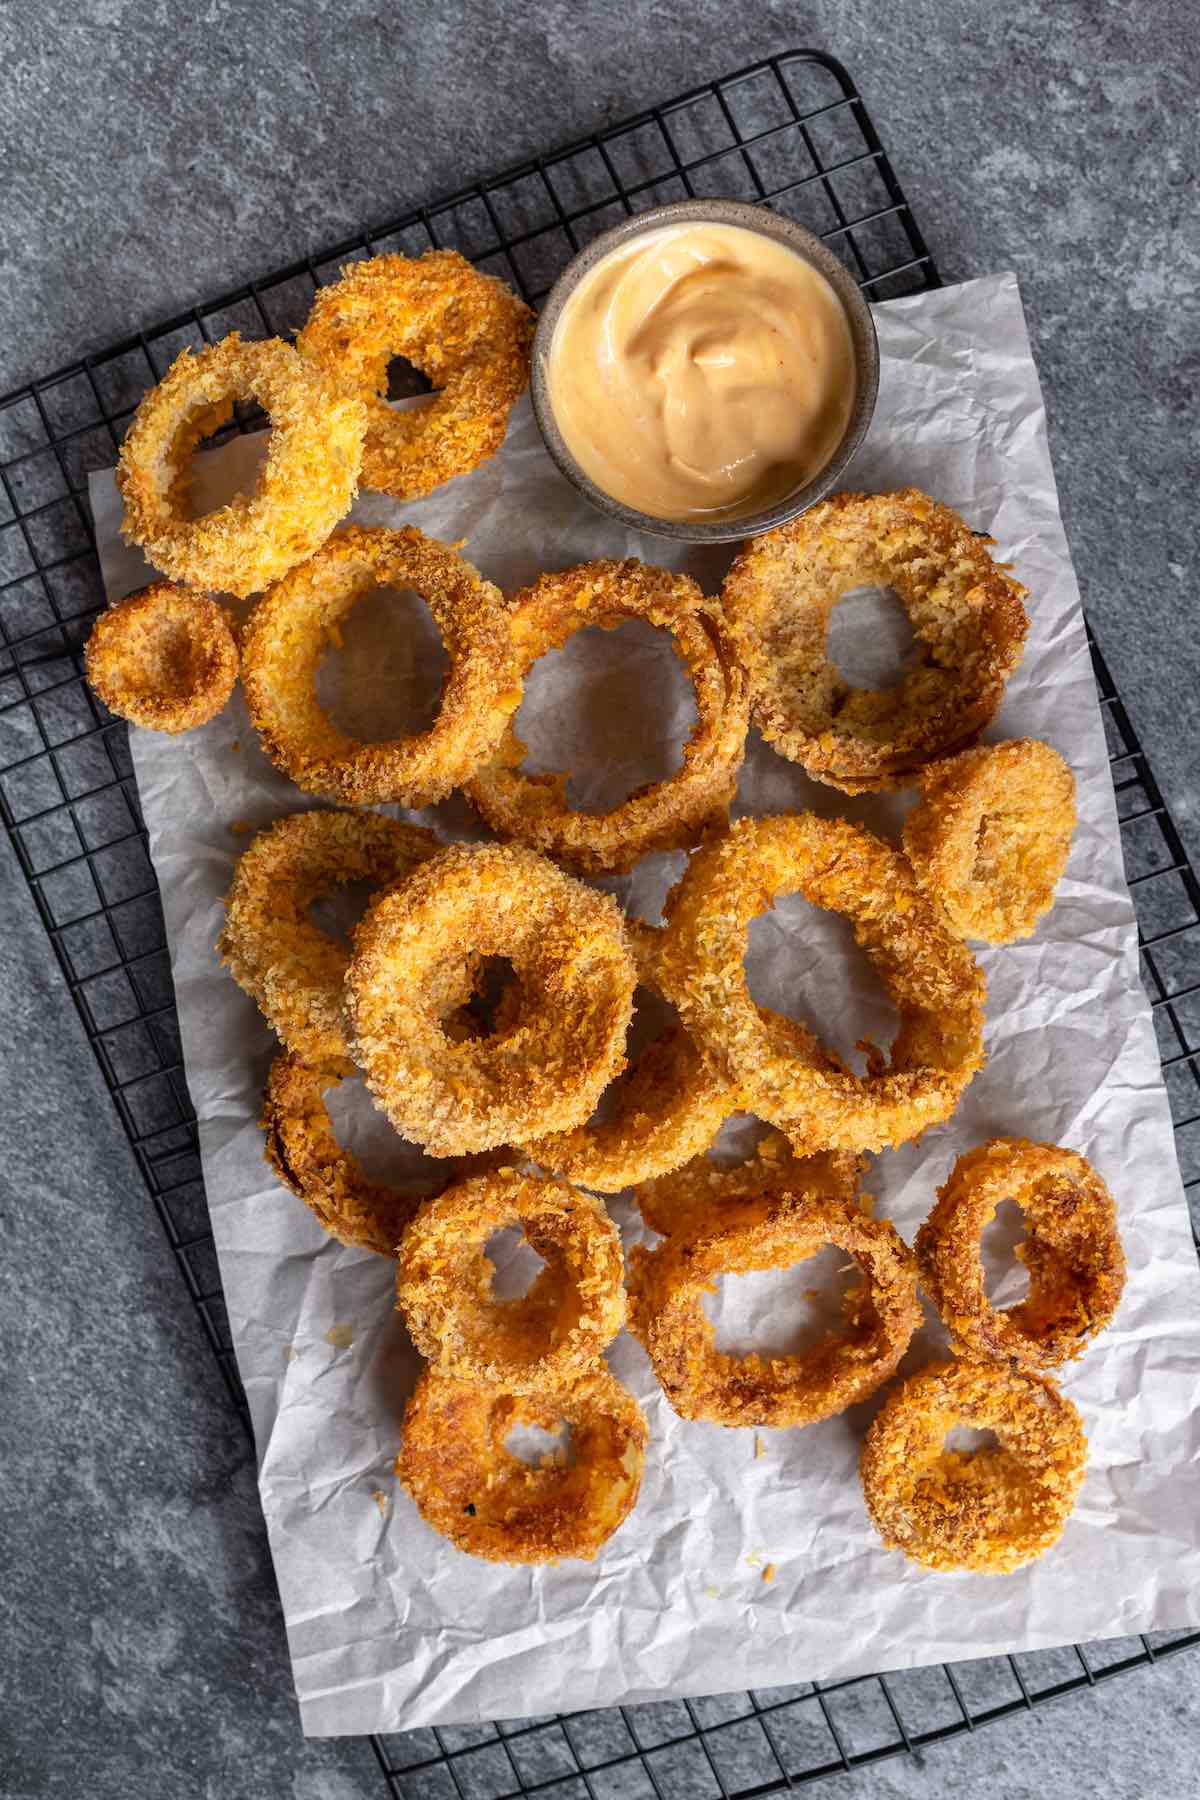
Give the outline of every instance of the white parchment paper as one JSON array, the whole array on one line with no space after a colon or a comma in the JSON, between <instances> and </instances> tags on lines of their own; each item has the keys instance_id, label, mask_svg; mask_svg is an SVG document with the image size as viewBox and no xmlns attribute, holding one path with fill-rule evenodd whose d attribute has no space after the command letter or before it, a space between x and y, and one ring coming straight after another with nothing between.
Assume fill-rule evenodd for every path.
<instances>
[{"instance_id":1,"label":"white parchment paper","mask_svg":"<svg viewBox=\"0 0 1200 1800\"><path fill-rule=\"evenodd\" d=\"M882 1548L865 1515L855 1464L871 1405L805 1430L763 1433L683 1423L669 1409L638 1346L622 1335L610 1363L646 1408L651 1437L640 1505L593 1565L505 1569L462 1556L424 1525L391 1473L415 1360L392 1304L392 1263L336 1245L265 1169L256 1120L272 1042L254 1006L218 968L213 947L243 830L310 804L261 755L240 703L181 741L134 730L133 755L164 902L190 1089L198 1115L207 1191L238 1361L254 1415L262 1494L306 1733L334 1734L490 1719L851 1674L1194 1623L1200 1615L1200 1289L1150 1015L1138 981L1134 915L1125 884L1105 741L1047 449L1044 412L1014 276L1003 275L878 306L882 372L877 418L846 485L925 487L993 535L1031 593L1029 650L990 737L1041 736L1065 752L1079 780L1080 824L1056 906L1031 941L987 953L989 1061L949 1123L913 1146L875 1158L866 1184L910 1241L957 1153L996 1132L1058 1141L1091 1157L1116 1194L1129 1265L1129 1286L1114 1324L1063 1379L1089 1430L1092 1459L1077 1508L1057 1549L1007 1578L927 1574ZM713 589L729 559L627 534L578 499L549 462L524 404L498 458L426 501L406 508L366 495L353 515L371 523L408 519L464 551L507 592L543 569L626 553L690 568ZM578 799L607 801L669 767L689 712L686 686L657 636L628 627L611 637L588 632L539 666L520 719L536 760L578 771ZM840 1049L889 1026L873 980L838 920L791 900L755 926L749 964L758 999L808 1017ZM437 647L401 603L381 603L349 634L342 670L408 720L433 685ZM893 836L911 797L851 800L815 785L752 736L737 800L741 811L838 810ZM790 1343L816 1263L792 1274L725 1283L716 1318L725 1345ZM896 653L895 612L864 598L839 608L836 647L847 672L862 679ZM119 506L108 474L92 477L92 500L110 599L145 582L146 566L118 541ZM613 887L635 912L654 918L675 861L659 856ZM204 458L204 482L227 481L254 451L247 440ZM478 830L457 799L432 815L448 837ZM926 1361L937 1339L923 1333L904 1366ZM613 1202L629 1242L638 1234L628 1205Z\"/></svg>"}]
</instances>

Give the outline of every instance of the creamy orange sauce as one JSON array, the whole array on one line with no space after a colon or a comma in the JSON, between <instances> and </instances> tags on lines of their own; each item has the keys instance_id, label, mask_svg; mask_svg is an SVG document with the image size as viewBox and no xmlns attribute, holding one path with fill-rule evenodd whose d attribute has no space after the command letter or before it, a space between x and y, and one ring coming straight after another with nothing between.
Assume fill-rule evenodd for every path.
<instances>
[{"instance_id":1,"label":"creamy orange sauce","mask_svg":"<svg viewBox=\"0 0 1200 1800\"><path fill-rule=\"evenodd\" d=\"M584 277L563 308L551 341L546 372L551 406L567 447L597 488L640 511L671 521L738 516L778 500L820 472L843 435L855 397L855 367L851 335L844 309L829 282L796 253L772 239L740 226L681 223L652 231L606 256Z\"/></svg>"}]
</instances>

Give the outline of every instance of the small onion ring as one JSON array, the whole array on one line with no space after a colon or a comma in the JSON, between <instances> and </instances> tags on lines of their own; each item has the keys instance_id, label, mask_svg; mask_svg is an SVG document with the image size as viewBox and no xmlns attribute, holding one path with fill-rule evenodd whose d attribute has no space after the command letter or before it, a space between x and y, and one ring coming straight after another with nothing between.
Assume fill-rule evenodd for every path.
<instances>
[{"instance_id":1,"label":"small onion ring","mask_svg":"<svg viewBox=\"0 0 1200 1800\"><path fill-rule=\"evenodd\" d=\"M121 534L171 579L195 587L246 596L266 587L314 552L348 509L356 491L366 419L365 407L278 338L244 344L236 332L196 354L185 348L160 383L143 397L122 445L116 480L126 509ZM233 399L256 399L271 418L265 464L251 495L241 495L199 519L187 516L188 462L200 437L229 418Z\"/></svg>"},{"instance_id":2,"label":"small onion ring","mask_svg":"<svg viewBox=\"0 0 1200 1800\"><path fill-rule=\"evenodd\" d=\"M512 405L527 386L533 315L504 282L475 269L454 250L434 250L414 259L389 254L347 266L339 281L320 290L296 344L302 356L320 365L363 403L368 418L363 459L363 486L402 499L415 499L491 457L503 442ZM439 391L427 408L395 411L387 405L389 362L400 355L422 371Z\"/></svg>"},{"instance_id":3,"label":"small onion ring","mask_svg":"<svg viewBox=\"0 0 1200 1800\"><path fill-rule=\"evenodd\" d=\"M883 841L853 824L806 814L737 820L726 836L697 851L667 902L667 934L658 965L665 989L698 1042L744 1087L751 1111L784 1129L801 1155L822 1149L871 1150L902 1144L948 1116L982 1062L984 980L971 954L920 892L905 858ZM749 994L743 961L750 921L776 895L791 892L850 917L857 942L872 962L900 1015L901 1025L888 1060L873 1050L867 1075L817 1067L774 1043L768 1022Z\"/></svg>"},{"instance_id":4,"label":"small onion ring","mask_svg":"<svg viewBox=\"0 0 1200 1800\"><path fill-rule=\"evenodd\" d=\"M1111 1321L1124 1289L1125 1265L1113 1200L1103 1180L1082 1156L1063 1148L1022 1139L993 1139L960 1156L918 1233L915 1246L923 1282L949 1332L953 1349L965 1356L1000 1357L1027 1369L1044 1370L1078 1357L1089 1341ZM1026 1217L1027 1236L1015 1253L1030 1273L1027 1299L1000 1311L987 1300L980 1254L981 1234L1004 1199L1013 1199Z\"/></svg>"},{"instance_id":5,"label":"small onion ring","mask_svg":"<svg viewBox=\"0 0 1200 1800\"><path fill-rule=\"evenodd\" d=\"M566 1130L588 1118L607 1082L623 1067L623 1048L637 975L617 903L571 878L528 848L485 844L450 846L375 902L358 926L344 994L351 1049L378 1104L402 1134L440 1156L480 1151L527 1140L535 1129ZM513 1016L490 1036L452 1044L442 1024L446 987L470 955L510 957L520 984Z\"/></svg>"},{"instance_id":6,"label":"small onion ring","mask_svg":"<svg viewBox=\"0 0 1200 1800\"><path fill-rule=\"evenodd\" d=\"M559 1181L536 1179L506 1168L462 1182L423 1205L405 1231L397 1274L398 1304L416 1349L444 1374L524 1392L564 1386L597 1364L624 1321L623 1259L619 1234L600 1201ZM545 1265L523 1297L499 1302L492 1293L494 1269L484 1250L490 1235L517 1225Z\"/></svg>"},{"instance_id":7,"label":"small onion ring","mask_svg":"<svg viewBox=\"0 0 1200 1800\"><path fill-rule=\"evenodd\" d=\"M308 907L338 887L365 880L380 889L401 879L440 848L432 832L378 815L316 810L280 818L256 836L238 862L226 902L226 922L216 945L224 965L256 1003L285 1046L311 1065L346 1074L350 1068L342 1017L342 989L350 952L309 920Z\"/></svg>"},{"instance_id":8,"label":"small onion ring","mask_svg":"<svg viewBox=\"0 0 1200 1800\"><path fill-rule=\"evenodd\" d=\"M205 723L223 709L233 691L238 671L237 629L227 612L214 599L165 582L155 582L99 614L85 646L85 671L89 683L110 711L144 728L179 734Z\"/></svg>"},{"instance_id":9,"label":"small onion ring","mask_svg":"<svg viewBox=\"0 0 1200 1800\"><path fill-rule=\"evenodd\" d=\"M872 1219L852 1204L827 1195L798 1191L730 1205L722 1222L698 1236L669 1236L652 1252L639 1245L630 1251L630 1328L645 1347L669 1402L681 1417L730 1425L802 1426L830 1417L874 1392L894 1372L921 1318L914 1258L890 1222ZM846 1333L827 1333L813 1348L796 1355L740 1357L716 1351L714 1328L703 1312L702 1301L720 1275L782 1268L811 1256L827 1243L840 1247L861 1267L865 1281L845 1295Z\"/></svg>"},{"instance_id":10,"label":"small onion ring","mask_svg":"<svg viewBox=\"0 0 1200 1800\"><path fill-rule=\"evenodd\" d=\"M969 742L994 716L1009 678L1021 660L1028 621L1021 599L1026 590L988 555L987 543L950 508L911 488L883 495L837 494L745 546L729 571L721 598L746 635L753 689L753 719L767 740L814 778L851 794L905 785L925 762ZM865 585L892 587L907 612L921 656L897 683L882 690L851 688L828 658L827 641L831 610L846 592Z\"/></svg>"},{"instance_id":11,"label":"small onion ring","mask_svg":"<svg viewBox=\"0 0 1200 1800\"><path fill-rule=\"evenodd\" d=\"M1055 750L1038 740L1025 739L972 748L921 772L922 799L906 818L902 840L920 887L940 905L959 936L999 945L1028 937L1053 903L1055 890L1066 866L1076 822L1075 781L1069 766Z\"/></svg>"},{"instance_id":12,"label":"small onion ring","mask_svg":"<svg viewBox=\"0 0 1200 1800\"><path fill-rule=\"evenodd\" d=\"M1087 1442L1078 1411L1048 1379L990 1362L953 1362L925 1367L890 1394L869 1428L860 1460L860 1472L867 1509L885 1545L930 1569L1006 1573L1036 1559L1057 1541L1072 1510L1086 1466ZM956 1423L995 1432L999 1447L964 1453L942 1448L946 1434Z\"/></svg>"},{"instance_id":13,"label":"small onion ring","mask_svg":"<svg viewBox=\"0 0 1200 1800\"><path fill-rule=\"evenodd\" d=\"M250 714L269 759L303 789L361 805L393 801L416 809L443 799L494 750L520 697L501 593L453 550L410 526L397 530L349 526L334 534L318 552L257 601L243 638L243 682ZM383 742L364 742L339 730L317 700L316 678L325 650L346 614L369 590L388 585L416 590L427 603L448 651L449 667L437 717L428 731Z\"/></svg>"},{"instance_id":14,"label":"small onion ring","mask_svg":"<svg viewBox=\"0 0 1200 1800\"><path fill-rule=\"evenodd\" d=\"M543 851L586 873L628 871L646 853L689 846L726 821L744 751L749 702L743 643L720 609L689 577L631 560L600 561L541 576L513 600L510 624L521 680L544 653L562 647L574 632L592 625L612 630L625 619L640 618L668 632L695 690L698 717L677 774L639 790L602 815L569 809L563 774L525 774L519 767L527 749L510 724L495 756L465 784L469 799L493 830Z\"/></svg>"},{"instance_id":15,"label":"small onion ring","mask_svg":"<svg viewBox=\"0 0 1200 1800\"><path fill-rule=\"evenodd\" d=\"M718 1229L741 1203L798 1190L858 1204L861 1210L869 1211L871 1196L856 1196L857 1182L867 1159L848 1151L823 1151L798 1157L783 1133L770 1127L748 1158L737 1164L722 1164L707 1155L698 1155L681 1168L638 1185L634 1195L645 1224L662 1236L695 1237Z\"/></svg>"},{"instance_id":16,"label":"small onion ring","mask_svg":"<svg viewBox=\"0 0 1200 1800\"><path fill-rule=\"evenodd\" d=\"M525 1395L455 1379L426 1367L408 1403L396 1471L425 1521L463 1552L495 1562L538 1564L571 1557L590 1561L632 1510L640 1488L647 1429L637 1401L604 1369L586 1374L564 1389ZM572 1429L571 1461L545 1458L540 1468L529 1465L504 1448L506 1437L517 1426L529 1425L552 1431L564 1422Z\"/></svg>"}]
</instances>

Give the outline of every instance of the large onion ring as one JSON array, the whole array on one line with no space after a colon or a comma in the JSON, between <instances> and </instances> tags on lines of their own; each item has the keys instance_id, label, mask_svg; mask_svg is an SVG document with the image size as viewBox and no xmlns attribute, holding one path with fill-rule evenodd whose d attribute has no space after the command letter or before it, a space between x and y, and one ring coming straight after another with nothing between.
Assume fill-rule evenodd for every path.
<instances>
[{"instance_id":1,"label":"large onion ring","mask_svg":"<svg viewBox=\"0 0 1200 1800\"><path fill-rule=\"evenodd\" d=\"M426 1522L464 1552L492 1561L535 1564L571 1557L590 1561L635 1506L643 1468L647 1424L634 1398L605 1370L588 1373L564 1389L526 1395L457 1380L427 1367L408 1403L396 1471ZM539 1468L529 1465L504 1448L508 1433L522 1424L553 1432L564 1421L571 1429L570 1460L545 1459Z\"/></svg>"},{"instance_id":2,"label":"large onion ring","mask_svg":"<svg viewBox=\"0 0 1200 1800\"><path fill-rule=\"evenodd\" d=\"M606 1084L623 1066L623 1048L636 979L634 962L616 902L567 876L539 855L520 846L458 845L448 848L374 903L358 927L344 995L352 1051L376 1100L402 1134L438 1155L461 1154L528 1140L536 1130L566 1130L588 1118ZM520 983L514 1014L490 1037L452 1044L442 1025L446 987L469 955L509 957Z\"/></svg>"},{"instance_id":3,"label":"large onion ring","mask_svg":"<svg viewBox=\"0 0 1200 1800\"><path fill-rule=\"evenodd\" d=\"M296 345L302 356L321 365L362 402L368 419L362 466L364 486L403 499L415 499L489 458L503 442L512 405L527 386L533 314L501 280L476 270L453 250L433 250L415 259L390 254L348 266L338 282L320 290ZM421 370L440 391L427 408L395 411L387 405L389 362L400 355Z\"/></svg>"},{"instance_id":4,"label":"large onion ring","mask_svg":"<svg viewBox=\"0 0 1200 1800\"><path fill-rule=\"evenodd\" d=\"M1009 1359L1024 1368L1046 1370L1078 1356L1089 1341L1110 1322L1124 1289L1125 1259L1117 1228L1116 1209L1106 1185L1085 1158L1070 1150L1020 1139L993 1139L959 1157L915 1243L923 1282L947 1327L953 1347L963 1355ZM987 1300L980 1254L981 1234L1004 1199L1013 1199L1024 1213L1028 1234L1015 1253L1030 1273L1028 1297L1010 1309L998 1310Z\"/></svg>"},{"instance_id":5,"label":"large onion ring","mask_svg":"<svg viewBox=\"0 0 1200 1800\"><path fill-rule=\"evenodd\" d=\"M236 332L197 354L185 348L160 383L142 399L122 446L116 480L126 509L121 533L170 578L191 586L244 596L263 589L317 549L350 506L358 480L366 418L365 406L279 339L243 344ZM238 497L199 519L186 516L187 464L200 437L229 418L234 400L257 400L271 420L265 463L252 494Z\"/></svg>"},{"instance_id":6,"label":"large onion ring","mask_svg":"<svg viewBox=\"0 0 1200 1800\"><path fill-rule=\"evenodd\" d=\"M1006 1573L1036 1559L1057 1541L1072 1510L1086 1464L1087 1442L1078 1411L1047 1378L1006 1368L995 1362L954 1362L927 1367L908 1379L888 1397L868 1431L859 1466L868 1511L885 1545L932 1569ZM942 1448L947 1431L958 1424L996 1433L998 1448L964 1452Z\"/></svg>"},{"instance_id":7,"label":"large onion ring","mask_svg":"<svg viewBox=\"0 0 1200 1800\"><path fill-rule=\"evenodd\" d=\"M416 1349L445 1374L522 1392L563 1386L596 1364L624 1321L623 1259L619 1235L600 1201L559 1181L541 1180L503 1169L460 1183L419 1209L405 1233L397 1273L397 1300ZM492 1294L493 1267L484 1249L491 1234L519 1225L529 1246L546 1262L523 1298L499 1301Z\"/></svg>"},{"instance_id":8,"label":"large onion ring","mask_svg":"<svg viewBox=\"0 0 1200 1800\"><path fill-rule=\"evenodd\" d=\"M1056 887L1065 868L1076 822L1075 779L1059 753L1041 741L1024 739L973 748L921 771L922 798L906 819L902 839L920 887L942 906L954 929L964 937L1002 945L1030 935L1053 903Z\"/></svg>"},{"instance_id":9,"label":"large onion ring","mask_svg":"<svg viewBox=\"0 0 1200 1800\"><path fill-rule=\"evenodd\" d=\"M258 834L239 860L226 902L226 921L216 947L235 981L254 999L285 1046L311 1065L346 1074L350 1066L342 1020L342 989L350 952L310 921L309 906L339 887L363 880L380 889L402 879L439 848L435 837L425 829L377 815L319 810L284 817Z\"/></svg>"},{"instance_id":10,"label":"large onion ring","mask_svg":"<svg viewBox=\"0 0 1200 1800\"><path fill-rule=\"evenodd\" d=\"M702 1153L676 1170L638 1185L634 1194L643 1219L652 1230L664 1236L695 1237L716 1230L732 1216L741 1203L799 1190L853 1203L865 1159L852 1152L828 1150L798 1157L781 1131L770 1128L756 1144L752 1153L739 1164L723 1164ZM869 1207L870 1197L863 1195L863 1211Z\"/></svg>"},{"instance_id":11,"label":"large onion ring","mask_svg":"<svg viewBox=\"0 0 1200 1800\"><path fill-rule=\"evenodd\" d=\"M163 582L155 582L98 615L85 648L85 673L90 684L110 711L143 727L177 734L205 723L226 705L238 676L237 630L225 609L209 597Z\"/></svg>"},{"instance_id":12,"label":"large onion ring","mask_svg":"<svg viewBox=\"0 0 1200 1800\"><path fill-rule=\"evenodd\" d=\"M902 785L930 758L962 746L991 720L1022 654L1028 623L1022 600L1025 589L989 557L986 544L952 509L911 488L886 495L837 494L747 545L731 567L721 597L746 636L753 688L753 717L766 739L811 776L848 793ZM909 616L921 656L896 684L883 690L854 689L840 676L826 649L830 615L839 598L864 584L892 587Z\"/></svg>"},{"instance_id":13,"label":"large onion ring","mask_svg":"<svg viewBox=\"0 0 1200 1800\"><path fill-rule=\"evenodd\" d=\"M562 646L575 631L592 625L611 630L628 618L641 618L669 633L695 690L698 717L676 775L637 791L608 812L597 814L570 810L563 774L524 774L519 766L527 750L510 725L495 756L467 784L468 797L496 832L520 840L587 873L627 871L647 853L692 845L727 816L744 750L749 703L743 644L715 601L708 600L691 578L629 559L624 562L598 561L540 577L513 600L510 626L522 680L540 656Z\"/></svg>"},{"instance_id":14,"label":"large onion ring","mask_svg":"<svg viewBox=\"0 0 1200 1800\"><path fill-rule=\"evenodd\" d=\"M948 1116L982 1062L984 980L971 954L920 892L905 858L859 826L807 814L738 820L726 836L698 850L667 902L667 936L658 962L664 987L698 1042L744 1087L752 1111L784 1129L801 1154L828 1148L859 1151L899 1145ZM857 942L872 962L899 1013L901 1025L887 1061L876 1051L867 1075L822 1068L773 1042L768 1019L750 997L743 963L750 921L776 895L793 892L851 918Z\"/></svg>"},{"instance_id":15,"label":"large onion ring","mask_svg":"<svg viewBox=\"0 0 1200 1800\"><path fill-rule=\"evenodd\" d=\"M890 1222L871 1219L853 1205L827 1195L800 1191L730 1206L726 1219L701 1235L670 1236L652 1252L639 1245L630 1251L630 1328L645 1347L669 1402L681 1417L730 1425L801 1426L832 1416L869 1395L893 1374L921 1318L913 1256ZM828 1243L845 1250L861 1268L865 1281L845 1295L846 1332L829 1332L809 1350L795 1355L740 1357L716 1351L714 1328L703 1312L702 1301L720 1275L782 1268L811 1256Z\"/></svg>"},{"instance_id":16,"label":"large onion ring","mask_svg":"<svg viewBox=\"0 0 1200 1800\"><path fill-rule=\"evenodd\" d=\"M411 527L394 530L349 526L333 535L320 551L259 599L246 626L243 643L243 681L251 718L272 761L305 791L333 795L359 805L393 801L413 808L433 804L459 785L495 747L520 698L501 593L451 549ZM339 730L317 700L316 679L321 660L342 619L369 590L385 585L415 589L428 604L448 651L449 667L437 717L427 732L382 742L364 742Z\"/></svg>"}]
</instances>

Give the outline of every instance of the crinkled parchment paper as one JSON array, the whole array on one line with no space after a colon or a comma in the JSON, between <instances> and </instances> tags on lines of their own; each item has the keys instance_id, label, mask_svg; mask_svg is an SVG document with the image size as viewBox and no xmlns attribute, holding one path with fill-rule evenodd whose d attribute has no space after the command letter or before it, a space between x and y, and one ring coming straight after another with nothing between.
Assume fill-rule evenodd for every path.
<instances>
[{"instance_id":1,"label":"crinkled parchment paper","mask_svg":"<svg viewBox=\"0 0 1200 1800\"><path fill-rule=\"evenodd\" d=\"M392 1304L392 1263L336 1244L265 1169L256 1117L273 1046L255 1007L218 968L213 947L243 830L309 804L262 757L241 704L181 741L132 731L133 755L165 907L190 1089L198 1115L208 1196L238 1360L253 1412L262 1492L306 1733L337 1734L486 1719L852 1674L1192 1623L1200 1616L1200 1289L1150 1015L1138 981L1134 915L1126 888L1102 724L1047 449L1044 412L1014 276L1003 275L878 306L882 375L876 420L847 484L875 490L913 483L944 499L993 536L1031 592L1029 650L990 736L1038 735L1064 751L1079 778L1080 824L1056 906L1031 941L985 953L989 1061L947 1126L874 1160L866 1183L910 1241L958 1152L993 1133L1016 1133L1067 1144L1091 1157L1117 1196L1130 1280L1115 1323L1063 1378L1089 1432L1092 1459L1077 1508L1058 1547L1037 1564L1003 1578L927 1574L882 1548L865 1515L855 1463L870 1405L805 1430L757 1434L678 1421L664 1401L641 1350L623 1335L610 1360L646 1408L651 1436L641 1503L596 1562L530 1570L494 1566L462 1556L423 1524L391 1472L415 1360ZM728 559L622 533L578 499L552 466L524 404L497 459L410 508L366 495L354 515L372 523L409 519L465 551L506 592L540 571L602 555L677 562L715 586ZM688 715L687 689L658 636L627 627L614 637L590 632L540 666L522 717L535 759L579 771L578 799L607 800L669 767ZM755 927L749 961L758 998L806 1016L840 1047L888 1028L887 1010L840 921L789 900ZM331 685L372 716L412 720L430 689L438 646L412 626L412 602L377 601L354 627ZM894 836L910 798L850 800L815 785L753 737L739 788L740 811L839 811ZM816 1264L794 1274L725 1284L717 1319L724 1344L785 1344ZM838 609L837 652L853 677L896 655L895 609L864 597ZM107 589L113 600L147 579L140 557L121 546L111 475L91 482ZM611 886L633 910L655 919L674 861L660 856ZM224 480L254 449L244 441L205 459L204 481ZM448 836L477 830L460 799L434 815ZM913 1367L937 1346L931 1330L909 1352ZM638 1229L620 1200L613 1205L631 1241Z\"/></svg>"}]
</instances>

